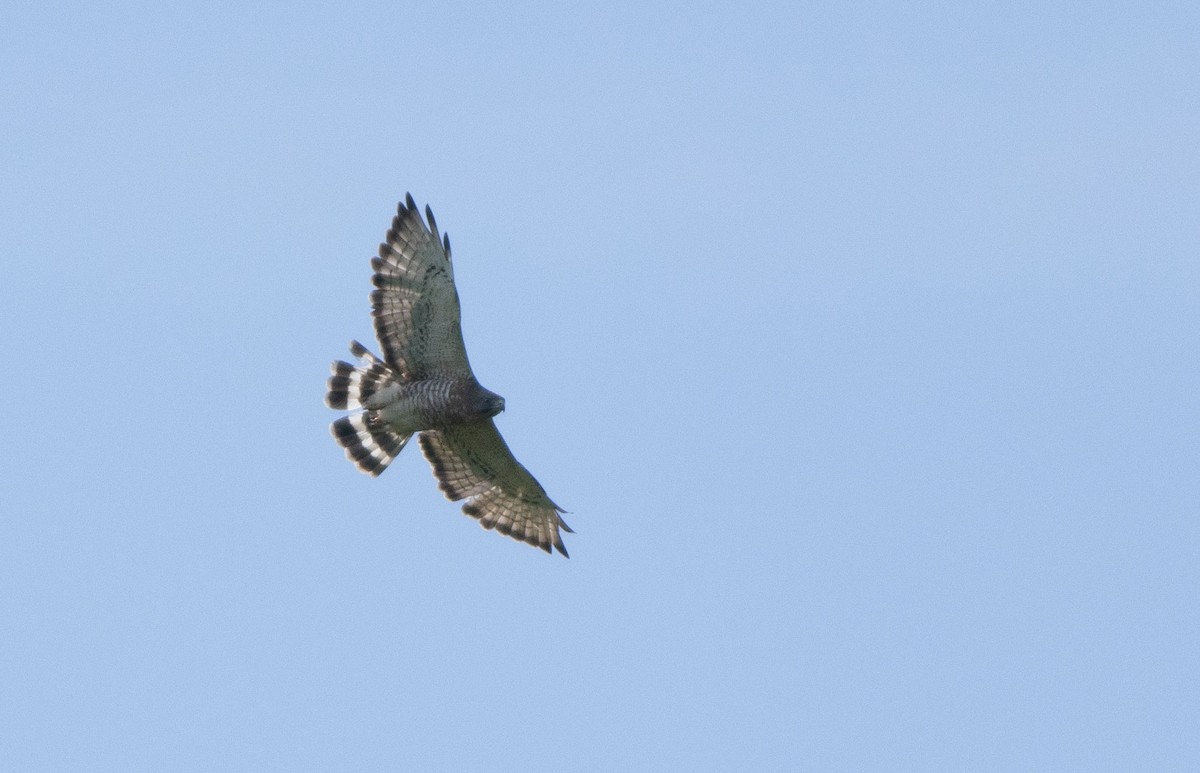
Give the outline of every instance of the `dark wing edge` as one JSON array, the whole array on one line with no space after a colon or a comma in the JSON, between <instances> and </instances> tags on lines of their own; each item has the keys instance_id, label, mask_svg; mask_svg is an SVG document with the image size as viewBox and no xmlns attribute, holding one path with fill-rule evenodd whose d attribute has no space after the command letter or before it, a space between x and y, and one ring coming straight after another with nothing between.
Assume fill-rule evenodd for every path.
<instances>
[{"instance_id":1,"label":"dark wing edge","mask_svg":"<svg viewBox=\"0 0 1200 773\"><path fill-rule=\"evenodd\" d=\"M424 431L419 434L419 444L443 493L450 501L467 500L462 509L463 513L477 520L483 528L497 531L511 538L540 548L550 554L554 548L565 557L569 557L559 531L574 532L558 514L567 512L552 501L538 482L514 457L491 419L435 431Z\"/></svg>"}]
</instances>

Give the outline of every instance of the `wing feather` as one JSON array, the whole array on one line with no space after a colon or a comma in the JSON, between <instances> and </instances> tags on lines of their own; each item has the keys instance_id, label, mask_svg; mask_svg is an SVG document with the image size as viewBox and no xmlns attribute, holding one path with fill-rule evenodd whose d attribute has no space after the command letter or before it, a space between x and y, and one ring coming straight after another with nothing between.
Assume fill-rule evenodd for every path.
<instances>
[{"instance_id":1,"label":"wing feather","mask_svg":"<svg viewBox=\"0 0 1200 773\"><path fill-rule=\"evenodd\" d=\"M433 376L472 376L461 332L461 312L446 238L439 238L431 211L426 207L431 229L426 225L409 194L399 206L390 230L372 262L374 290L371 299L375 329L387 362L409 380Z\"/></svg>"},{"instance_id":2,"label":"wing feather","mask_svg":"<svg viewBox=\"0 0 1200 773\"><path fill-rule=\"evenodd\" d=\"M559 531L572 531L558 514L566 512L550 500L542 486L514 457L491 419L420 433L420 445L444 494L452 501L467 499L462 509L465 514L477 519L484 528L496 530L511 537L550 552L552 547L564 555L568 555Z\"/></svg>"}]
</instances>

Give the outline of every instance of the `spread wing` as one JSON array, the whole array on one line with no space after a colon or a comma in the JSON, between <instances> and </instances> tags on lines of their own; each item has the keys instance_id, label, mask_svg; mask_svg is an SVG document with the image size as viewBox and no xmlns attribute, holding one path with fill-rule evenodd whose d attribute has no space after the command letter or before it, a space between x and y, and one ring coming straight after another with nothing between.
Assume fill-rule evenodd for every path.
<instances>
[{"instance_id":1,"label":"spread wing","mask_svg":"<svg viewBox=\"0 0 1200 773\"><path fill-rule=\"evenodd\" d=\"M375 290L371 294L373 322L386 361L400 372L405 380L435 375L452 376L471 375L461 331L460 306L454 283L448 236L439 238L432 211L426 206L427 226L409 193L401 204L377 256L371 260Z\"/></svg>"},{"instance_id":2,"label":"spread wing","mask_svg":"<svg viewBox=\"0 0 1200 773\"><path fill-rule=\"evenodd\" d=\"M549 499L544 489L514 457L491 419L453 426L442 430L420 432L420 447L431 465L440 488L451 501L468 499L462 509L465 514L477 519L485 529L495 529L503 534L550 552L553 545L564 557L568 555L559 531L572 531L558 514L564 511Z\"/></svg>"}]
</instances>

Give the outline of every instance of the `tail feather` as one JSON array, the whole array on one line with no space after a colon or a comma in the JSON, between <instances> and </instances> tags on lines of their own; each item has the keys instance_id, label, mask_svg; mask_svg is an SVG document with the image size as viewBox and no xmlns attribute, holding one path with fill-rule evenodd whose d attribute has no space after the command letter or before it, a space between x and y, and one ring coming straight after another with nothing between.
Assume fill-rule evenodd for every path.
<instances>
[{"instance_id":1,"label":"tail feather","mask_svg":"<svg viewBox=\"0 0 1200 773\"><path fill-rule=\"evenodd\" d=\"M363 413L342 417L331 424L331 431L335 439L345 450L346 457L362 472L374 476L380 475L402 450L412 434L398 434L390 430L375 412L368 411Z\"/></svg>"},{"instance_id":2,"label":"tail feather","mask_svg":"<svg viewBox=\"0 0 1200 773\"><path fill-rule=\"evenodd\" d=\"M328 407L341 410L367 408L364 412L340 418L331 424L331 431L336 441L344 448L346 456L360 471L375 476L380 475L402 450L412 435L395 433L381 418L369 401L372 396L389 387L399 388L401 378L388 364L371 353L360 342L352 341L349 350L362 363L357 366L341 361L332 364L326 397Z\"/></svg>"},{"instance_id":3,"label":"tail feather","mask_svg":"<svg viewBox=\"0 0 1200 773\"><path fill-rule=\"evenodd\" d=\"M357 366L341 361L336 361L332 364L326 399L328 407L340 410L361 408L371 396L385 387L399 380L394 370L385 362L377 358L356 341L351 342L351 352L363 363Z\"/></svg>"}]
</instances>

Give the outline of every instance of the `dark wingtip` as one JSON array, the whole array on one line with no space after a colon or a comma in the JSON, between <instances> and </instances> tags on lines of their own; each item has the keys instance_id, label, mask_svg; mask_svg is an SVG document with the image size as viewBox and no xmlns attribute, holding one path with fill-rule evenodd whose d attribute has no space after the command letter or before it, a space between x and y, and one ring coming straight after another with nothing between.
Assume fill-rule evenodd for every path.
<instances>
[{"instance_id":1,"label":"dark wingtip","mask_svg":"<svg viewBox=\"0 0 1200 773\"><path fill-rule=\"evenodd\" d=\"M436 221L430 206L427 204L425 208L425 214L431 231L435 237L435 241L438 231Z\"/></svg>"},{"instance_id":2,"label":"dark wingtip","mask_svg":"<svg viewBox=\"0 0 1200 773\"><path fill-rule=\"evenodd\" d=\"M409 210L416 210L416 205L414 200L410 192L406 192L405 206Z\"/></svg>"}]
</instances>

